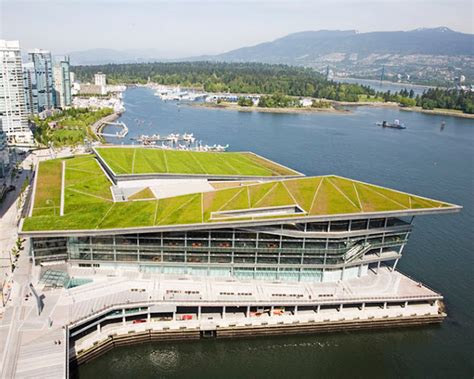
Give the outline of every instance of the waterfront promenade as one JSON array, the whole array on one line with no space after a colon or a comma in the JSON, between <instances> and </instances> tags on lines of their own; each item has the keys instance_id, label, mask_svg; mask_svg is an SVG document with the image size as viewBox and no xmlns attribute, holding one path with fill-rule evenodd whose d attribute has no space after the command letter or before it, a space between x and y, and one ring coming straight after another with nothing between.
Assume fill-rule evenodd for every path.
<instances>
[{"instance_id":1,"label":"waterfront promenade","mask_svg":"<svg viewBox=\"0 0 474 379\"><path fill-rule=\"evenodd\" d=\"M15 274L14 296L0 324L0 354L2 365L0 378L23 377L48 378L61 378L67 376L69 359L77 360L86 359L95 348L113 335L126 335L128 340L133 340L131 333L153 332L155 340L160 338L183 339L192 335L199 338L199 331L217 331L217 337L247 335L291 333L295 325L310 326L309 332L331 327L335 330L350 328L377 327L377 320L389 324L402 324L407 319L406 325L441 321L440 295L397 272L383 267L378 274L371 272L367 277L332 283L279 283L250 280L232 280L164 275L123 270L69 269L71 277L87 279L93 282L69 289L48 287L38 281L40 273L56 267L32 267L25 255ZM31 293L28 286L32 281L45 305L38 316L34 296L25 296ZM167 310L173 314L168 318L152 316L153 309ZM68 329L74 338L68 350ZM180 336L168 336L174 331L179 331ZM103 322L115 317L118 322ZM417 304L416 299L424 300L425 304ZM179 308L187 309L185 317ZM362 304L358 307L353 306L354 302ZM110 312L119 315L111 317Z\"/></svg>"}]
</instances>

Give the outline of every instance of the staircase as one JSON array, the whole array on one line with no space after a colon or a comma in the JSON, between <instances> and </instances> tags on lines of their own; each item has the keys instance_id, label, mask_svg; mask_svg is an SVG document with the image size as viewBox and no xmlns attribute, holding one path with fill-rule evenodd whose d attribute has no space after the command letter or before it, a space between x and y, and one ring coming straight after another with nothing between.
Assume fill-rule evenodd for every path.
<instances>
[{"instance_id":1,"label":"staircase","mask_svg":"<svg viewBox=\"0 0 474 379\"><path fill-rule=\"evenodd\" d=\"M367 242L363 242L354 245L346 252L345 257L345 263L350 262L355 260L362 256L364 254L372 248L371 244Z\"/></svg>"}]
</instances>

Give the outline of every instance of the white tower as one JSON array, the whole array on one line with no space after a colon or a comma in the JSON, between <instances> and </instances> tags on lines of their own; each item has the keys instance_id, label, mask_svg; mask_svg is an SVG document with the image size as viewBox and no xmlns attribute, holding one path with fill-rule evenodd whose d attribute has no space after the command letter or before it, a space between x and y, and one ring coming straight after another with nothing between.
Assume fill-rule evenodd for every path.
<instances>
[{"instance_id":1,"label":"white tower","mask_svg":"<svg viewBox=\"0 0 474 379\"><path fill-rule=\"evenodd\" d=\"M6 135L9 143L18 144L34 144L33 136L28 125L28 115L26 106L23 79L23 75L19 42L13 41L0 40L0 118L2 122L2 128Z\"/></svg>"}]
</instances>

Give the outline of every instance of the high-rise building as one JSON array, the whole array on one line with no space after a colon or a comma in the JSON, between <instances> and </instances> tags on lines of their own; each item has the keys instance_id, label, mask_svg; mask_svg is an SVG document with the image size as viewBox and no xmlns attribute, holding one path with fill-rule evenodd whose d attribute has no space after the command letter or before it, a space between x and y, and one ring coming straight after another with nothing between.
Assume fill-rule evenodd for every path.
<instances>
[{"instance_id":1,"label":"high-rise building","mask_svg":"<svg viewBox=\"0 0 474 379\"><path fill-rule=\"evenodd\" d=\"M95 85L100 86L106 86L106 74L101 73L103 72L99 72L94 75L94 81Z\"/></svg>"},{"instance_id":2,"label":"high-rise building","mask_svg":"<svg viewBox=\"0 0 474 379\"><path fill-rule=\"evenodd\" d=\"M38 93L36 83L36 77L34 68L34 64L32 62L28 62L23 64L23 78L25 97L26 109L28 114L32 115L38 113Z\"/></svg>"},{"instance_id":3,"label":"high-rise building","mask_svg":"<svg viewBox=\"0 0 474 379\"><path fill-rule=\"evenodd\" d=\"M69 56L63 56L58 58L54 66L53 71L54 86L55 90L56 100L56 106L64 109L66 107L71 106L72 101L71 94L71 82L70 71Z\"/></svg>"},{"instance_id":4,"label":"high-rise building","mask_svg":"<svg viewBox=\"0 0 474 379\"><path fill-rule=\"evenodd\" d=\"M12 41L0 40L0 119L2 122L2 128L6 135L7 139L10 143L33 143L33 136L29 127L28 122L23 81L23 76L20 47L18 41Z\"/></svg>"},{"instance_id":5,"label":"high-rise building","mask_svg":"<svg viewBox=\"0 0 474 379\"><path fill-rule=\"evenodd\" d=\"M38 91L38 108L39 112L54 108L56 104L55 97L53 73L53 66L51 54L49 51L39 49L35 49L28 52L30 62L33 62L35 71L37 91Z\"/></svg>"}]
</instances>

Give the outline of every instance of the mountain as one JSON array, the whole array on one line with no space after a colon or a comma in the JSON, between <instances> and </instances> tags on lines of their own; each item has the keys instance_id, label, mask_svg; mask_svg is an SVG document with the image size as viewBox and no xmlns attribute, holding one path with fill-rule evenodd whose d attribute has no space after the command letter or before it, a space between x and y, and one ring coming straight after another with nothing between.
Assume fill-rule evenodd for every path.
<instances>
[{"instance_id":1,"label":"mountain","mask_svg":"<svg viewBox=\"0 0 474 379\"><path fill-rule=\"evenodd\" d=\"M357 54L360 58L371 54L428 55L459 56L474 56L474 35L459 33L445 27L430 29L418 29L411 31L379 32L359 33L353 30L345 31L331 31L325 30L294 33L270 42L262 43L255 46L237 49L212 57L217 60L246 61L260 61L268 63L278 63L297 64L303 62L307 62L328 54Z\"/></svg>"},{"instance_id":2,"label":"mountain","mask_svg":"<svg viewBox=\"0 0 474 379\"><path fill-rule=\"evenodd\" d=\"M378 32L359 33L353 30L341 31L333 31L325 30L294 33L273 41L234 50L221 54L204 58L209 60L235 62L253 62L276 63L311 67L321 71L327 71L341 77L348 76L370 79L379 79L383 71L386 80L415 82L422 84L450 85L464 75L467 82L474 83L474 35L456 32L446 27L428 29L424 28L410 31Z\"/></svg>"},{"instance_id":3,"label":"mountain","mask_svg":"<svg viewBox=\"0 0 474 379\"><path fill-rule=\"evenodd\" d=\"M347 76L371 79L379 79L383 71L384 79L434 85L451 85L464 75L467 83L474 83L474 35L457 32L445 27L416 29L411 31L373 32L359 33L353 30L339 31L324 30L299 32L268 42L249 47L244 47L221 54L175 59L173 61L198 61L251 62L274 63L310 67L320 71L328 71L342 77ZM153 49L130 49L121 51L109 49L95 49L70 53L72 65L86 65L116 63L138 63L162 61L170 61L173 53Z\"/></svg>"}]
</instances>

